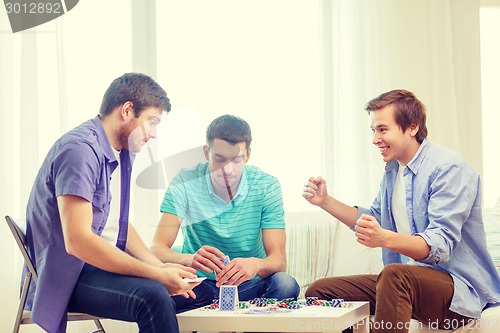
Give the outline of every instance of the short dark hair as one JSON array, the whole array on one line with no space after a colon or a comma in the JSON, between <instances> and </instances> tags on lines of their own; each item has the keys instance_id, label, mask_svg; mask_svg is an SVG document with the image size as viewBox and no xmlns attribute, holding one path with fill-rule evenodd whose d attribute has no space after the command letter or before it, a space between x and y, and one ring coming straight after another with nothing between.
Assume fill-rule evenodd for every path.
<instances>
[{"instance_id":1,"label":"short dark hair","mask_svg":"<svg viewBox=\"0 0 500 333\"><path fill-rule=\"evenodd\" d=\"M250 126L243 118L227 114L214 119L207 128L206 135L206 143L210 146L215 138L222 139L234 145L241 142L245 142L247 151L250 147L252 136Z\"/></svg>"},{"instance_id":2,"label":"short dark hair","mask_svg":"<svg viewBox=\"0 0 500 333\"><path fill-rule=\"evenodd\" d=\"M139 117L143 110L150 107L157 107L168 113L171 109L171 104L166 92L157 82L147 75L139 73L125 73L113 81L107 89L104 95L100 109L100 115L103 116L109 115L116 107L120 106L129 101L133 104L133 109L135 117Z\"/></svg>"},{"instance_id":3,"label":"short dark hair","mask_svg":"<svg viewBox=\"0 0 500 333\"><path fill-rule=\"evenodd\" d=\"M426 125L426 107L413 93L402 89L397 89L384 93L368 102L365 108L368 113L379 110L391 104L394 106L395 116L395 120L403 132L412 124L417 124L419 129L416 135L416 139L420 143L427 137L428 133Z\"/></svg>"}]
</instances>

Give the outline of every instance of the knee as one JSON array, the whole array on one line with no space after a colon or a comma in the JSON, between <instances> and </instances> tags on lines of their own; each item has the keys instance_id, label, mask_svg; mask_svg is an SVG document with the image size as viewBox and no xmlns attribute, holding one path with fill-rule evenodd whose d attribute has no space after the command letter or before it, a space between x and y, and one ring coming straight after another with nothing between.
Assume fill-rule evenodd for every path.
<instances>
[{"instance_id":1,"label":"knee","mask_svg":"<svg viewBox=\"0 0 500 333\"><path fill-rule=\"evenodd\" d=\"M159 313L165 315L171 314L175 317L176 310L176 306L174 301L168 292L165 286L160 283L155 281L151 281L151 284L142 288L140 294L136 295L140 303L141 312L146 313L146 312L153 317L155 313Z\"/></svg>"},{"instance_id":2,"label":"knee","mask_svg":"<svg viewBox=\"0 0 500 333\"><path fill-rule=\"evenodd\" d=\"M272 283L278 285L281 295L282 293L282 298L297 298L300 292L300 288L295 278L284 272L277 272L271 277Z\"/></svg>"},{"instance_id":3,"label":"knee","mask_svg":"<svg viewBox=\"0 0 500 333\"><path fill-rule=\"evenodd\" d=\"M377 278L377 290L381 287L395 283L399 283L403 282L404 283L407 279L406 269L407 265L401 264L390 264L385 266L379 274Z\"/></svg>"},{"instance_id":4,"label":"knee","mask_svg":"<svg viewBox=\"0 0 500 333\"><path fill-rule=\"evenodd\" d=\"M317 297L321 299L325 299L325 293L323 292L325 288L327 281L324 279L319 279L321 280L317 280L310 284L305 293L305 297Z\"/></svg>"}]
</instances>

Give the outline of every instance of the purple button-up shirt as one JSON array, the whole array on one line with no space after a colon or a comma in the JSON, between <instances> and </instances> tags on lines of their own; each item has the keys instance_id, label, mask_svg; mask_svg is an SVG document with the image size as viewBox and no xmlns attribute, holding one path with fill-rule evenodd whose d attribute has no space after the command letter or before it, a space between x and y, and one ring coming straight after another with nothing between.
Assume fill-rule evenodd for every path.
<instances>
[{"instance_id":1,"label":"purple button-up shirt","mask_svg":"<svg viewBox=\"0 0 500 333\"><path fill-rule=\"evenodd\" d=\"M48 332L65 332L67 305L84 263L84 262L66 252L57 202L57 196L72 195L81 197L92 203L93 212L92 231L100 235L106 223L109 213L111 196L109 187L111 174L118 164L99 117L97 116L66 133L52 146L45 159L35 180L28 203L26 215L27 227L27 245L38 274L38 282L35 289L32 285L26 308L32 308L32 320Z\"/></svg>"}]
</instances>

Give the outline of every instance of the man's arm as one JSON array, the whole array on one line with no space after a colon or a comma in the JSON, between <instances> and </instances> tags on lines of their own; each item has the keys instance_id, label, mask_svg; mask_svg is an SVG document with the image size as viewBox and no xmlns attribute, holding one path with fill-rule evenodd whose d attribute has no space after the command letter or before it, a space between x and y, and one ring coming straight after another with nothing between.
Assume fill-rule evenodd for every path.
<instances>
[{"instance_id":1,"label":"man's arm","mask_svg":"<svg viewBox=\"0 0 500 333\"><path fill-rule=\"evenodd\" d=\"M99 236L92 232L92 204L81 197L70 195L57 196L57 199L65 245L67 252L83 261L101 269L114 273L142 277L152 279L158 281L166 286L171 295L188 294L194 296L191 290L197 284L182 282L182 277L192 278L196 277L194 269L188 268L167 268L157 267L144 263L105 241Z\"/></svg>"},{"instance_id":2,"label":"man's arm","mask_svg":"<svg viewBox=\"0 0 500 333\"><path fill-rule=\"evenodd\" d=\"M426 241L419 235L412 236L395 232L382 228L377 220L372 216L363 214L357 222L357 224L355 228L357 240L360 244L373 248L378 247L383 247L410 257L416 260L420 260L426 258L429 254L430 248Z\"/></svg>"},{"instance_id":3,"label":"man's arm","mask_svg":"<svg viewBox=\"0 0 500 333\"><path fill-rule=\"evenodd\" d=\"M328 196L326 181L321 177L310 177L303 190L303 196L308 202L321 208L343 223L350 228L355 227L358 211L357 207L348 206L329 195Z\"/></svg>"},{"instance_id":4,"label":"man's arm","mask_svg":"<svg viewBox=\"0 0 500 333\"><path fill-rule=\"evenodd\" d=\"M287 268L286 249L286 234L285 229L262 229L263 243L267 256L266 258L262 259L262 264L260 269L257 273L261 278L265 278L277 272L285 272Z\"/></svg>"},{"instance_id":5,"label":"man's arm","mask_svg":"<svg viewBox=\"0 0 500 333\"><path fill-rule=\"evenodd\" d=\"M194 254L184 254L178 253L172 250L171 247L175 240L182 221L181 217L168 213L163 213L162 215L153 240L151 248L153 253L163 262L170 262L182 264L193 268L202 270L208 273L215 271L218 273L224 267L220 259L224 257L224 254L216 248L206 245L202 247Z\"/></svg>"},{"instance_id":6,"label":"man's arm","mask_svg":"<svg viewBox=\"0 0 500 333\"><path fill-rule=\"evenodd\" d=\"M142 261L158 267L162 266L162 262L147 248L143 241L140 237L137 231L133 225L129 223L128 228L126 247L126 251L132 256Z\"/></svg>"},{"instance_id":7,"label":"man's arm","mask_svg":"<svg viewBox=\"0 0 500 333\"><path fill-rule=\"evenodd\" d=\"M257 275L261 278L265 278L277 272L286 271L287 266L286 257L285 244L286 236L285 229L262 229L264 247L266 252L266 258L238 258L232 259L228 265L217 275L216 279L218 288L223 284L238 285L252 278Z\"/></svg>"},{"instance_id":8,"label":"man's arm","mask_svg":"<svg viewBox=\"0 0 500 333\"><path fill-rule=\"evenodd\" d=\"M182 220L180 217L169 213L162 213L159 224L158 225L152 242L151 249L154 255L162 262L169 262L178 263L189 267L192 265L193 255L189 254L184 254L178 253L171 249L179 231Z\"/></svg>"}]
</instances>

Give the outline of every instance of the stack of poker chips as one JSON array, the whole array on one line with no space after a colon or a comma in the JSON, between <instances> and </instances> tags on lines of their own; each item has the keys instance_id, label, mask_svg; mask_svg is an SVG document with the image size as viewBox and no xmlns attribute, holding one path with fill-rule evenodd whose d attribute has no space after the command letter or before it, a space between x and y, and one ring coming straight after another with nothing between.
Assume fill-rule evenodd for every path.
<instances>
[{"instance_id":1,"label":"stack of poker chips","mask_svg":"<svg viewBox=\"0 0 500 333\"><path fill-rule=\"evenodd\" d=\"M341 307L341 306L344 301L343 299L332 299L332 306L335 307Z\"/></svg>"},{"instance_id":2,"label":"stack of poker chips","mask_svg":"<svg viewBox=\"0 0 500 333\"><path fill-rule=\"evenodd\" d=\"M263 307L267 306L266 298L255 298L251 300L250 299L249 304L250 304L257 307Z\"/></svg>"},{"instance_id":3,"label":"stack of poker chips","mask_svg":"<svg viewBox=\"0 0 500 333\"><path fill-rule=\"evenodd\" d=\"M309 307L310 306L314 305L314 302L318 300L318 297L307 297L306 299L306 303Z\"/></svg>"},{"instance_id":4,"label":"stack of poker chips","mask_svg":"<svg viewBox=\"0 0 500 333\"><path fill-rule=\"evenodd\" d=\"M213 299L211 304L209 306L210 309L218 309L219 307L219 299Z\"/></svg>"},{"instance_id":5,"label":"stack of poker chips","mask_svg":"<svg viewBox=\"0 0 500 333\"><path fill-rule=\"evenodd\" d=\"M255 298L246 302L238 302L238 309L247 309L253 307L265 308L265 309L270 311L282 309L298 309L304 306L318 306L337 307L348 308L353 307L353 302L347 302L342 299L333 299L330 301L320 300L316 297L308 297L304 300L297 300L290 298L279 300L275 298ZM214 299L211 305L204 307L207 309L220 309L219 299Z\"/></svg>"}]
</instances>

